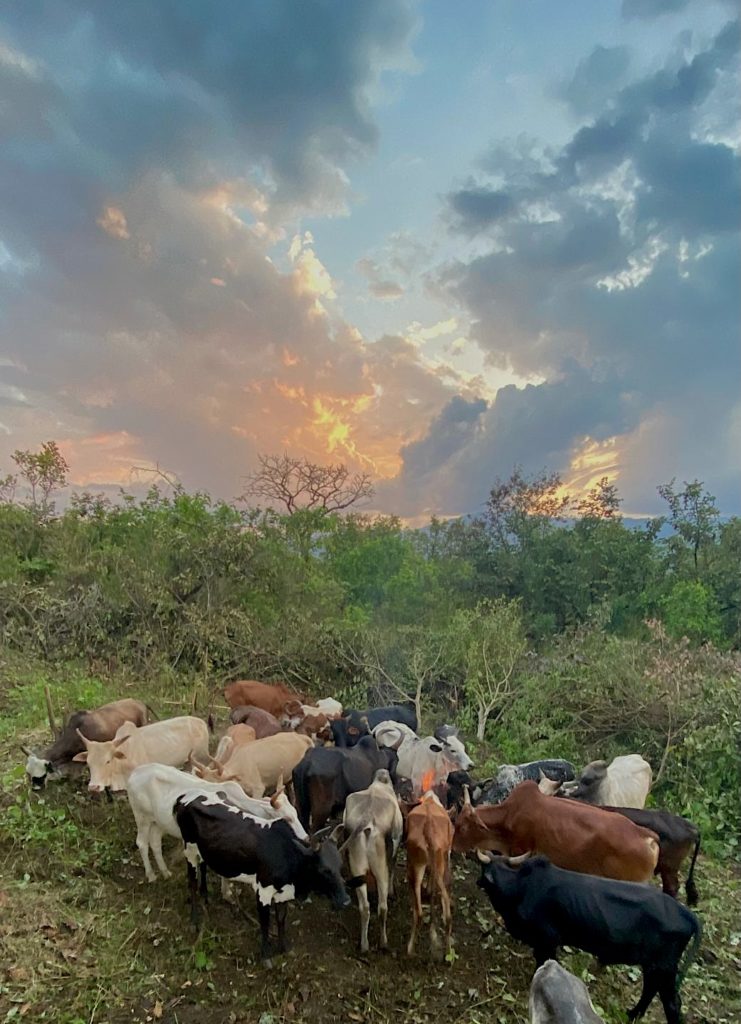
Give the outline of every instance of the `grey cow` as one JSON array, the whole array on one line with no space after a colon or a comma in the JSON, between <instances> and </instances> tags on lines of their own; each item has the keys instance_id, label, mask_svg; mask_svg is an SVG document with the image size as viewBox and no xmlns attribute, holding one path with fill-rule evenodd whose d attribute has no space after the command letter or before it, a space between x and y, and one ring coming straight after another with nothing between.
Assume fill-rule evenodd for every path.
<instances>
[{"instance_id":1,"label":"grey cow","mask_svg":"<svg viewBox=\"0 0 741 1024\"><path fill-rule=\"evenodd\" d=\"M536 971L531 984L529 1002L530 1024L604 1024L604 1020L594 1010L585 984L552 959L547 961Z\"/></svg>"},{"instance_id":2,"label":"grey cow","mask_svg":"<svg viewBox=\"0 0 741 1024\"><path fill-rule=\"evenodd\" d=\"M366 880L369 871L376 880L380 931L379 946L385 950L388 944L386 927L389 897L393 889L393 867L403 832L403 820L389 773L386 769L378 769L371 784L367 789L348 795L342 824L335 832L336 838L341 831L346 837L341 850L346 852L351 878L349 885L357 888L361 925L360 952L367 952L369 948L368 934L370 911Z\"/></svg>"}]
</instances>

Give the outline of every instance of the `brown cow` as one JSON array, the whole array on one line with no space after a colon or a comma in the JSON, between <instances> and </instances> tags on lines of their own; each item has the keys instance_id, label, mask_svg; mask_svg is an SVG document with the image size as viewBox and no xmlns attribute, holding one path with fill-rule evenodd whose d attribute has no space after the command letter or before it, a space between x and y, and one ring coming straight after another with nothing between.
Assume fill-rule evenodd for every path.
<instances>
[{"instance_id":1,"label":"brown cow","mask_svg":"<svg viewBox=\"0 0 741 1024\"><path fill-rule=\"evenodd\" d=\"M436 892L439 896L442 921L445 931L445 954L450 951L452 926L450 857L454 832L452 823L437 796L430 791L423 795L420 803L411 810L406 818L407 840L407 875L413 898L412 909L412 930L407 949L409 955L413 954L417 932L422 916L422 887L425 873L429 872L428 888L430 903L430 943L434 952L438 944L433 911L433 902Z\"/></svg>"},{"instance_id":2,"label":"brown cow","mask_svg":"<svg viewBox=\"0 0 741 1024\"><path fill-rule=\"evenodd\" d=\"M22 751L27 757L26 771L30 778L34 789L42 789L48 776L55 776L61 768L71 763L76 755L86 750L81 735L93 741L112 740L122 723L131 722L137 726L147 725L147 705L137 700L125 698L90 711L84 710L75 711L69 718L54 743L40 755L35 755L28 747L22 746Z\"/></svg>"},{"instance_id":3,"label":"brown cow","mask_svg":"<svg viewBox=\"0 0 741 1024\"><path fill-rule=\"evenodd\" d=\"M245 745L256 740L256 730L251 726L243 723L240 723L229 726L225 734L220 740L213 760L222 762L226 761L237 747Z\"/></svg>"},{"instance_id":4,"label":"brown cow","mask_svg":"<svg viewBox=\"0 0 741 1024\"><path fill-rule=\"evenodd\" d=\"M281 683L266 683L248 680L240 680L228 684L224 691L225 698L231 709L243 705L251 705L269 712L279 719L283 716L285 707L288 702L298 700L302 703L308 703L308 699Z\"/></svg>"},{"instance_id":5,"label":"brown cow","mask_svg":"<svg viewBox=\"0 0 741 1024\"><path fill-rule=\"evenodd\" d=\"M283 732L282 728L277 718L268 712L260 708L247 705L241 705L231 710L230 719L233 724L245 723L254 729L257 739L261 739Z\"/></svg>"},{"instance_id":6,"label":"brown cow","mask_svg":"<svg viewBox=\"0 0 741 1024\"><path fill-rule=\"evenodd\" d=\"M317 715L306 715L294 730L297 734L309 736L310 738L324 742L331 740L332 736L328 718L323 714Z\"/></svg>"},{"instance_id":7,"label":"brown cow","mask_svg":"<svg viewBox=\"0 0 741 1024\"><path fill-rule=\"evenodd\" d=\"M498 805L473 807L466 789L466 801L456 821L453 849L460 853L474 849L493 850L508 856L537 853L546 855L556 866L569 870L627 881L649 882L658 862L659 842L655 833L636 825L621 815L575 801L555 800L542 794L535 781L525 781L516 787L507 799Z\"/></svg>"}]
</instances>

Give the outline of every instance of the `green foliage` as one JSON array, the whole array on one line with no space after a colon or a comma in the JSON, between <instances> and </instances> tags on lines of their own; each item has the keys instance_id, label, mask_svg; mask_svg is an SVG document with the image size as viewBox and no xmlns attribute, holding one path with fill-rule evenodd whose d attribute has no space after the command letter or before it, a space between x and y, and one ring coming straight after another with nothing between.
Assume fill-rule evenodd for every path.
<instances>
[{"instance_id":1,"label":"green foliage","mask_svg":"<svg viewBox=\"0 0 741 1024\"><path fill-rule=\"evenodd\" d=\"M678 639L686 636L695 643L709 642L718 643L722 638L722 622L713 595L705 585L698 581L687 581L676 582L669 593L661 602L662 618L668 633Z\"/></svg>"}]
</instances>

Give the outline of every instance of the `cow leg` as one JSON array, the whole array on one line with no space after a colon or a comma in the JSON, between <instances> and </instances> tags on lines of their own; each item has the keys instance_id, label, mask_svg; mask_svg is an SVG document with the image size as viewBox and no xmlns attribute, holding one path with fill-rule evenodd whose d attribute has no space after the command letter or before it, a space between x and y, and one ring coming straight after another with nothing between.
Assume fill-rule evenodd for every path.
<instances>
[{"instance_id":1,"label":"cow leg","mask_svg":"<svg viewBox=\"0 0 741 1024\"><path fill-rule=\"evenodd\" d=\"M208 904L207 868L205 861L201 861L200 866L200 886L199 890L201 898L205 904Z\"/></svg>"},{"instance_id":2,"label":"cow leg","mask_svg":"<svg viewBox=\"0 0 741 1024\"><path fill-rule=\"evenodd\" d=\"M443 880L440 889L440 895L442 915L442 919L445 930L445 950L446 954L450 951L452 935L452 914L451 899L448 880Z\"/></svg>"},{"instance_id":3,"label":"cow leg","mask_svg":"<svg viewBox=\"0 0 741 1024\"><path fill-rule=\"evenodd\" d=\"M366 954L369 950L369 942L368 935L370 915L370 907L366 883L357 887L357 896L360 919L360 951ZM380 908L380 893L379 896L379 918L381 913Z\"/></svg>"},{"instance_id":4,"label":"cow leg","mask_svg":"<svg viewBox=\"0 0 741 1024\"><path fill-rule=\"evenodd\" d=\"M380 871L377 880L378 912L380 933L379 940L379 945L382 950L388 949L387 927L388 905L391 884L391 872L387 866L387 871Z\"/></svg>"},{"instance_id":5,"label":"cow leg","mask_svg":"<svg viewBox=\"0 0 741 1024\"><path fill-rule=\"evenodd\" d=\"M666 1017L667 1024L681 1024L681 1002L677 984L676 976L673 974L663 974L659 986L659 994Z\"/></svg>"},{"instance_id":6,"label":"cow leg","mask_svg":"<svg viewBox=\"0 0 741 1024\"><path fill-rule=\"evenodd\" d=\"M413 955L418 927L422 917L422 883L424 872L424 865L414 865L409 872L409 879L412 890L412 929L407 948L408 955Z\"/></svg>"},{"instance_id":7,"label":"cow leg","mask_svg":"<svg viewBox=\"0 0 741 1024\"><path fill-rule=\"evenodd\" d=\"M270 930L270 904L266 905L262 903L257 895L256 897L257 911L261 932L261 957L263 961L269 961L270 955L272 951L269 934Z\"/></svg>"},{"instance_id":8,"label":"cow leg","mask_svg":"<svg viewBox=\"0 0 741 1024\"><path fill-rule=\"evenodd\" d=\"M191 909L190 918L193 925L198 928L202 922L202 911L198 895L197 875L195 867L189 862L187 864L187 873L188 885Z\"/></svg>"},{"instance_id":9,"label":"cow leg","mask_svg":"<svg viewBox=\"0 0 741 1024\"><path fill-rule=\"evenodd\" d=\"M629 1021L633 1021L643 1016L654 997L658 991L661 978L657 973L649 971L644 968L642 993L638 1002L632 1009L628 1010L627 1015Z\"/></svg>"},{"instance_id":10,"label":"cow leg","mask_svg":"<svg viewBox=\"0 0 741 1024\"><path fill-rule=\"evenodd\" d=\"M664 867L660 872L663 892L675 898L678 898L679 888L679 878L677 870Z\"/></svg>"},{"instance_id":11,"label":"cow leg","mask_svg":"<svg viewBox=\"0 0 741 1024\"><path fill-rule=\"evenodd\" d=\"M145 872L146 877L149 882L154 882L158 879L152 868L150 858L150 846L149 837L152 831L152 827L148 822L139 827L136 840L137 847L141 856Z\"/></svg>"},{"instance_id":12,"label":"cow leg","mask_svg":"<svg viewBox=\"0 0 741 1024\"><path fill-rule=\"evenodd\" d=\"M277 948L279 952L284 953L288 951L288 944L285 933L288 905L285 901L284 903L280 903L274 904L275 914L277 927L278 941Z\"/></svg>"},{"instance_id":13,"label":"cow leg","mask_svg":"<svg viewBox=\"0 0 741 1024\"><path fill-rule=\"evenodd\" d=\"M164 859L162 849L162 833L155 823L150 827L149 834L149 845L154 855L155 860L163 878L171 878L171 873Z\"/></svg>"}]
</instances>

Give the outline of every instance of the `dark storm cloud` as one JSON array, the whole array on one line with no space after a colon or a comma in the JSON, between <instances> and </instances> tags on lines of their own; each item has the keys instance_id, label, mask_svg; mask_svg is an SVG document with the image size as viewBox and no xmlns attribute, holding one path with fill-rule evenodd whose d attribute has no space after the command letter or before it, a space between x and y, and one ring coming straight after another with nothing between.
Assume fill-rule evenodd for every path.
<instances>
[{"instance_id":1,"label":"dark storm cloud","mask_svg":"<svg viewBox=\"0 0 741 1024\"><path fill-rule=\"evenodd\" d=\"M546 160L515 154L516 176L508 180L508 164L498 169L494 150L486 159L486 169L497 181L471 184L448 197L448 212L460 219L461 205L474 193L479 203L465 205L467 233L493 231L490 252L446 266L437 284L462 306L472 321L472 333L494 365L547 379L540 385L500 390L466 446L448 456L436 480L426 474L427 502L436 489L448 511L466 512L482 501L493 475L507 475L515 462L535 471L545 465L565 472L581 445L621 436L632 461L623 468L621 484L636 506L651 507L654 496L645 492L646 458L653 460L654 483L671 476L704 476L730 509L739 509L733 439L741 420L738 383L741 378L741 352L738 346L741 197L741 164L737 150L724 140L703 138L701 124L735 72L739 24L731 21L704 50L679 65L675 63L624 86L601 113ZM414 447L398 481L400 492L420 490ZM485 197L507 196L508 218L492 221Z\"/></svg>"},{"instance_id":2,"label":"dark storm cloud","mask_svg":"<svg viewBox=\"0 0 741 1024\"><path fill-rule=\"evenodd\" d=\"M482 399L467 400L460 396L454 396L450 401L432 421L425 437L402 448L401 453L404 461L405 471L415 478L423 476L431 472L437 472L451 457L469 444L474 435L481 417L487 408L487 402Z\"/></svg>"},{"instance_id":3,"label":"dark storm cloud","mask_svg":"<svg viewBox=\"0 0 741 1024\"><path fill-rule=\"evenodd\" d=\"M473 185L450 194L448 199L454 222L458 229L470 233L474 233L499 221L510 214L515 209L515 200L506 192Z\"/></svg>"},{"instance_id":4,"label":"dark storm cloud","mask_svg":"<svg viewBox=\"0 0 741 1024\"><path fill-rule=\"evenodd\" d=\"M565 101L577 115L586 115L600 109L614 94L625 78L629 64L629 52L626 46L606 47L599 45L578 64L572 77L557 88L557 95Z\"/></svg>"}]
</instances>

